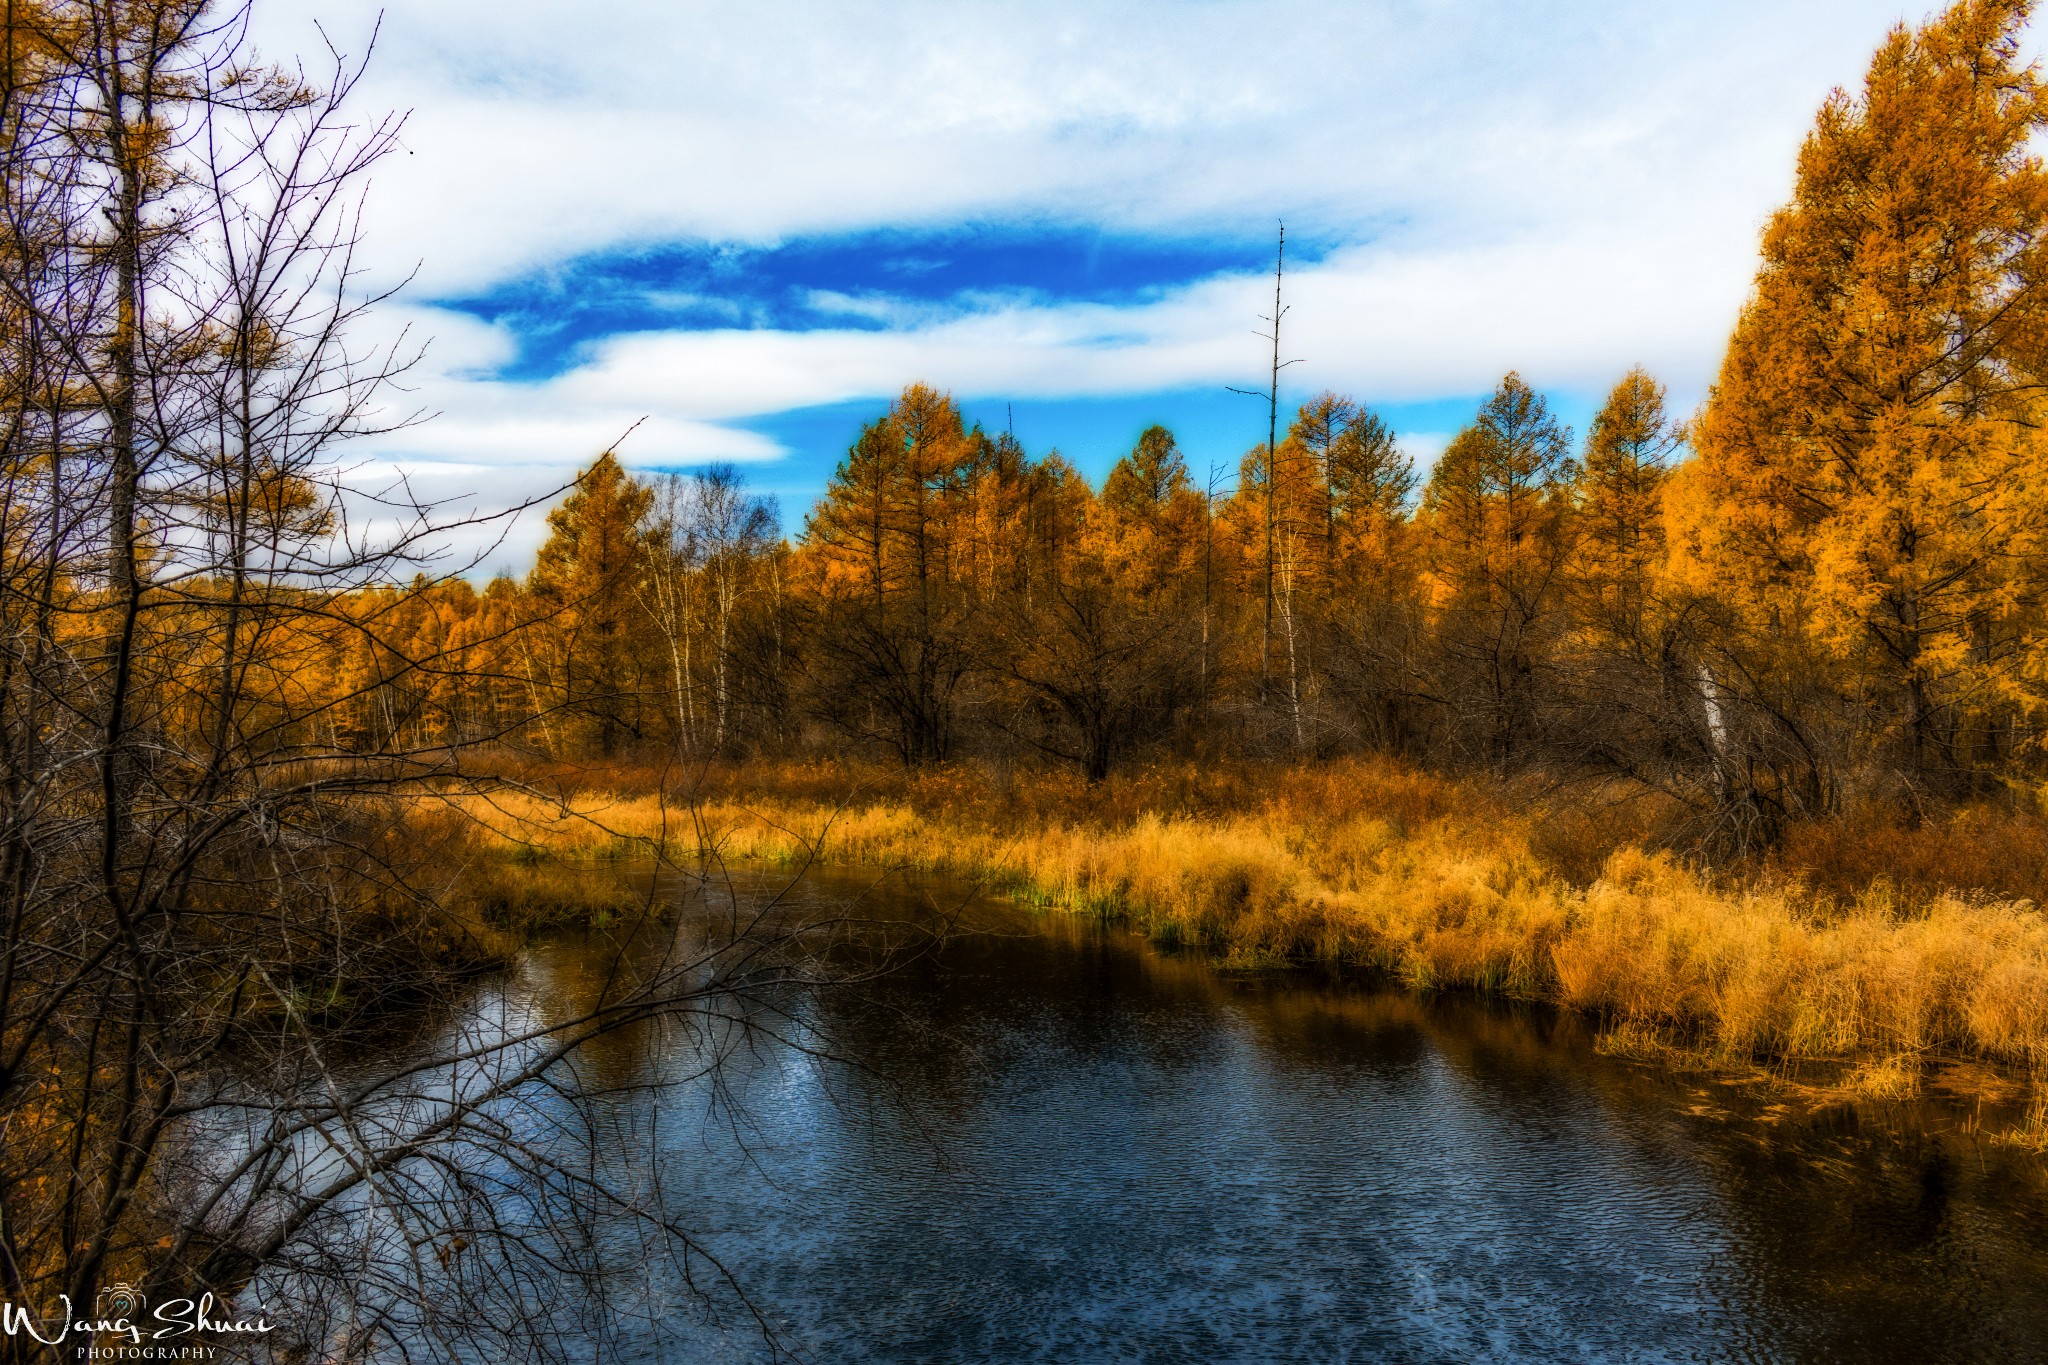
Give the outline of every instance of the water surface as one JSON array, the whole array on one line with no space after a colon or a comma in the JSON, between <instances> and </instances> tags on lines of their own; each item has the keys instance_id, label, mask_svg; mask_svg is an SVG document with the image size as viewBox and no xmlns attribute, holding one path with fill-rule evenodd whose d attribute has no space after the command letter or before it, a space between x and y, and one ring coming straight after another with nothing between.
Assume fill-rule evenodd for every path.
<instances>
[{"instance_id":1,"label":"water surface","mask_svg":"<svg viewBox=\"0 0 2048 1365\"><path fill-rule=\"evenodd\" d=\"M599 1162L670 1209L720 1261L787 1345L816 1361L2010 1361L2048 1358L2048 1211L2040 1160L1969 1136L1959 1110L1790 1106L1706 1080L1669 1077L1596 1054L1584 1024L1543 1011L1424 996L1314 973L1232 972L1110 932L984 905L945 946L864 989L807 996L796 1008L805 1026L872 1074L769 1045L737 1053L714 1086L662 1035L614 1038L588 1068ZM672 1272L651 1269L633 1286L660 1326L607 1343L605 1359L752 1360L768 1356L758 1329L729 1290L713 1288L708 1318ZM559 941L532 955L518 985L536 1001L574 994L611 951L600 937ZM883 892L901 906L945 893L928 885ZM843 898L852 883L821 877L803 894Z\"/></svg>"}]
</instances>

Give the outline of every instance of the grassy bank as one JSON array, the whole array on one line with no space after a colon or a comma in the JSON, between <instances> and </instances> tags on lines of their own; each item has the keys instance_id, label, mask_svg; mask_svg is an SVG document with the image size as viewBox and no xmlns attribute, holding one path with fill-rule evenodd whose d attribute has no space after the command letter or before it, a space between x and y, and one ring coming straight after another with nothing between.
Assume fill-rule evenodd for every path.
<instances>
[{"instance_id":1,"label":"grassy bank","mask_svg":"<svg viewBox=\"0 0 2048 1365\"><path fill-rule=\"evenodd\" d=\"M662 845L672 857L826 861L917 869L977 879L1057 909L1122 916L1158 941L1198 946L1244 962L1316 958L1373 966L1416 986L1472 989L1553 1003L1601 1017L1611 1050L1748 1064L1827 1059L1854 1064L1872 1094L1908 1088L1919 1061L1939 1056L1981 1059L2048 1073L2048 923L2030 900L2004 889L1944 882L1941 830L1866 830L1860 841L1835 830L1832 861L1801 868L1785 860L1822 836L1797 833L1776 863L1710 877L1638 845L1642 830L1627 813L1548 810L1504 792L1362 760L1306 768L1162 769L1090 790L1053 776L996 782L975 771L919 777L825 765L694 775L692 801L654 797L652 777L614 772L615 791L588 774L563 785L563 806L520 795L470 809L525 858L565 864ZM2025 822L2000 833L1976 817L1974 856L1997 860L1999 842L2038 849ZM1854 869L1887 843L1900 850L1904 878L1857 876Z\"/></svg>"}]
</instances>

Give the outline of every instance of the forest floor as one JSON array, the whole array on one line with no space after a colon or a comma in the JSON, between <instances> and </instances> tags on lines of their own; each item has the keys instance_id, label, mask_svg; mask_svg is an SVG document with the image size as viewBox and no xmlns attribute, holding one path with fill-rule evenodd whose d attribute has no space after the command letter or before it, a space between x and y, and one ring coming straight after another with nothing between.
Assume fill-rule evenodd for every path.
<instances>
[{"instance_id":1,"label":"forest floor","mask_svg":"<svg viewBox=\"0 0 2048 1365\"><path fill-rule=\"evenodd\" d=\"M1665 847L1681 813L1567 790L1442 777L1383 760L1347 759L1310 764L1162 763L1091 787L1062 773L959 765L921 773L846 762L768 763L676 769L555 765L516 772L528 789L468 805L502 844L488 894L504 904L567 902L589 892L558 872L597 857L809 861L897 868L969 878L1048 908L1116 917L1161 943L1195 946L1244 965L1320 959L1370 967L1418 988L1468 989L1545 1002L1600 1018L1602 1050L1674 1066L1770 1067L1809 1062L1837 1064L1846 1090L1876 1099L1909 1097L1941 1063L2048 1080L2048 921L2037 907L2048 887L2048 822L2039 813L1979 806L1912 822L1874 806L1790 832L1772 856L1731 867L1701 867ZM2035 1134L2048 1146L2048 1105L2036 1103Z\"/></svg>"}]
</instances>

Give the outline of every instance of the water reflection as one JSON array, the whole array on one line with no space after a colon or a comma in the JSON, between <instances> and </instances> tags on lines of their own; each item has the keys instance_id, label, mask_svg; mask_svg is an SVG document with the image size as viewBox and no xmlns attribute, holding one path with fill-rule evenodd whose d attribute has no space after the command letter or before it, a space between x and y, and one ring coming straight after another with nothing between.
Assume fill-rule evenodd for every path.
<instances>
[{"instance_id":1,"label":"water reflection","mask_svg":"<svg viewBox=\"0 0 2048 1365\"><path fill-rule=\"evenodd\" d=\"M1078 925L1058 931L985 906L973 932L881 981L788 1004L804 1035L873 1069L871 1074L774 1046L741 1049L710 1083L697 1041L649 1028L588 1057L582 1115L598 1161L686 1221L790 1342L817 1360L2010 1361L2048 1353L2048 1208L2038 1161L1959 1137L1941 1113L1781 1112L1707 1082L1654 1075L1595 1055L1583 1025L1543 1012L1437 1000L1309 975L1234 975ZM730 1294L707 1321L683 1286L648 1263L631 1286L661 1328L607 1343L606 1359L747 1360L766 1356L757 1329ZM604 944L561 941L532 957L519 989L541 1009L574 1010L609 968ZM819 879L810 894L842 897L850 886Z\"/></svg>"}]
</instances>

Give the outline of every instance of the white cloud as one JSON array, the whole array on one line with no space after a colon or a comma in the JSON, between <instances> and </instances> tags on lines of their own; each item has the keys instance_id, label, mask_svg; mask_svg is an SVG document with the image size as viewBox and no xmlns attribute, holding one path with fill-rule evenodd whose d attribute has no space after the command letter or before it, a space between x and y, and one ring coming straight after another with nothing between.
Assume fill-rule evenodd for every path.
<instances>
[{"instance_id":1,"label":"white cloud","mask_svg":"<svg viewBox=\"0 0 2048 1365\"><path fill-rule=\"evenodd\" d=\"M579 369L537 385L472 384L495 405L542 414L654 412L669 424L661 440L682 440L690 419L714 422L892 392L913 379L931 382L966 398L1091 396L1256 380L1264 361L1252 332L1260 309L1270 310L1270 278L1208 280L1142 306L1016 305L900 330L725 330L631 334L604 343ZM1666 373L1698 374L1710 361L1747 271L1747 251L1696 249L1689 275L1652 294L1637 283L1655 262L1641 243L1586 241L1416 254L1360 248L1292 276L1283 342L1288 358L1305 358L1298 382L1354 390L1385 402L1486 390L1509 368L1520 367L1534 382L1583 389L1603 387L1638 360ZM559 428L559 418L516 418L534 425L537 449ZM1617 333L1635 343L1616 358Z\"/></svg>"},{"instance_id":2,"label":"white cloud","mask_svg":"<svg viewBox=\"0 0 2048 1365\"><path fill-rule=\"evenodd\" d=\"M1455 433L1437 432L1413 432L1402 434L1397 443L1401 451L1410 458L1418 476L1426 476L1454 438Z\"/></svg>"},{"instance_id":3,"label":"white cloud","mask_svg":"<svg viewBox=\"0 0 2048 1365\"><path fill-rule=\"evenodd\" d=\"M1596 389L1639 360L1696 398L1748 285L1758 227L1790 187L1795 149L1830 86L1856 82L1888 25L1920 13L1890 0L1547 0L1394 0L1372 5L1296 0L1038 0L1028 3L646 0L435 0L390 9L365 104L412 108L406 151L381 171L368 227L374 267L387 277L422 263L416 300L477 288L593 250L684 238L766 241L815 232L984 218L1075 221L1133 230L1257 229L1281 213L1305 229L1361 243L1293 277L1290 353L1308 357L1302 380L1395 400L1472 393L1517 366L1538 383ZM629 451L642 463L773 456L774 444L726 423L799 405L886 394L919 377L974 395L1094 395L1255 377L1261 281L1210 281L1131 308L996 302L967 316L929 316L864 299L841 300L848 312L882 310L894 331L652 333L613 339L568 376L527 385L489 377L515 344L505 332L431 309L414 313L438 338L418 396L440 419L376 447L379 458L560 473L646 415ZM309 52L315 16L345 45L360 40L382 0L260 0L265 47Z\"/></svg>"},{"instance_id":4,"label":"white cloud","mask_svg":"<svg viewBox=\"0 0 2048 1365\"><path fill-rule=\"evenodd\" d=\"M1790 153L1828 87L1854 78L1899 6L1886 0L1662 4L1639 0L1513 5L1456 0L1369 6L1332 3L904 4L676 4L661 0L436 0L391 11L367 99L414 109L408 154L387 169L372 227L379 252L392 264L423 258L428 291L477 285L592 247L686 235L754 239L867 225L1026 213L1139 226L1258 222L1282 211L1340 230L1376 221L1417 242L1506 240L1699 215L1750 225L1789 182ZM270 46L302 48L312 14L343 38L366 32L374 0L268 0Z\"/></svg>"}]
</instances>

